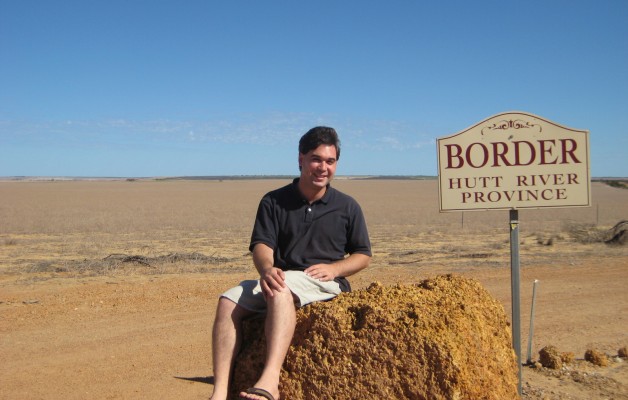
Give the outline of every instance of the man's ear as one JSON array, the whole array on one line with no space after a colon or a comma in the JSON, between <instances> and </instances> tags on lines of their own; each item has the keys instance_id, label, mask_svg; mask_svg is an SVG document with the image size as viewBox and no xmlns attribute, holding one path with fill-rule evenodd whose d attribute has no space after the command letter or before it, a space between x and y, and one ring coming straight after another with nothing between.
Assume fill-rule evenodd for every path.
<instances>
[{"instance_id":1,"label":"man's ear","mask_svg":"<svg viewBox=\"0 0 628 400\"><path fill-rule=\"evenodd\" d=\"M298 160L299 170L303 169L302 168L303 158L303 154L299 153Z\"/></svg>"}]
</instances>

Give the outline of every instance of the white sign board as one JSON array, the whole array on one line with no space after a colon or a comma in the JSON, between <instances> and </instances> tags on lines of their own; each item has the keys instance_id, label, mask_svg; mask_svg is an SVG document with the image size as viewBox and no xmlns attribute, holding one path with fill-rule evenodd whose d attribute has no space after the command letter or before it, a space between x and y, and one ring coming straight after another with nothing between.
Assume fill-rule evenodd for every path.
<instances>
[{"instance_id":1,"label":"white sign board","mask_svg":"<svg viewBox=\"0 0 628 400\"><path fill-rule=\"evenodd\" d=\"M509 112L496 115L454 135L438 139L437 143L439 174L439 189L440 211L454 211L500 209L516 209L554 207L582 207L591 205L590 188L589 147L588 131L568 128L534 115L521 112Z\"/></svg>"}]
</instances>

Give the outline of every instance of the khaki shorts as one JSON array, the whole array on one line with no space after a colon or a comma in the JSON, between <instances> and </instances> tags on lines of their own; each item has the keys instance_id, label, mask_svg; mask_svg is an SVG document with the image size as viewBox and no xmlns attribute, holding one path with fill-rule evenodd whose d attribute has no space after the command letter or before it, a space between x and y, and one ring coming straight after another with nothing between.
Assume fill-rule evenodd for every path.
<instances>
[{"instance_id":1,"label":"khaki shorts","mask_svg":"<svg viewBox=\"0 0 628 400\"><path fill-rule=\"evenodd\" d=\"M285 284L298 299L297 306L301 307L313 302L328 300L337 296L341 291L339 284L334 281L323 282L308 276L302 271L285 271ZM226 291L222 296L229 299L249 311L266 313L266 302L262 292L259 280L245 280L238 285Z\"/></svg>"}]
</instances>

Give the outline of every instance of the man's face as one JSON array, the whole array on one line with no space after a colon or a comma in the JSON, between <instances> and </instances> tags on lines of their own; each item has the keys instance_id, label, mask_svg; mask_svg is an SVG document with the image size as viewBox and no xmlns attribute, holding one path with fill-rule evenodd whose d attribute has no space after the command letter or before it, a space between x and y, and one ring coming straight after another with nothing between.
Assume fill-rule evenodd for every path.
<instances>
[{"instance_id":1,"label":"man's face","mask_svg":"<svg viewBox=\"0 0 628 400\"><path fill-rule=\"evenodd\" d=\"M299 164L301 167L301 181L308 186L312 187L323 188L334 178L337 162L336 146L330 145L324 145L324 144L305 154L299 154Z\"/></svg>"}]
</instances>

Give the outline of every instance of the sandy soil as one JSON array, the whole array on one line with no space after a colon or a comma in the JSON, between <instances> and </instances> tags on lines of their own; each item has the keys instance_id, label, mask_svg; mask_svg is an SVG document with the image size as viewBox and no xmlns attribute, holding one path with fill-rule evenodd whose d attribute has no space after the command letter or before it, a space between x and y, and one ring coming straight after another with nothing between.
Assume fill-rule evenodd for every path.
<instances>
[{"instance_id":1,"label":"sandy soil","mask_svg":"<svg viewBox=\"0 0 628 400\"><path fill-rule=\"evenodd\" d=\"M246 275L233 274L206 274L106 277L19 282L6 278L2 282L1 313L2 341L0 345L2 386L1 398L57 399L206 398L211 391L211 366L210 329L217 297L220 291ZM594 347L611 355L628 342L626 314L628 303L625 287L628 262L627 258L614 258L601 263L589 259L576 265L537 266L524 269L522 281L539 280L534 342L542 345L553 344L563 351L572 351L581 359L586 349ZM569 367L575 374L565 371L556 377L553 372L524 368L523 388L529 399L615 399L628 398L628 365L626 360L605 367L595 367L587 363ZM508 307L510 295L510 274L508 269L478 268L463 274L475 277ZM399 267L389 270L384 278L379 270L367 271L354 280L357 286L376 280L386 283L418 281L417 273L410 267ZM523 294L523 304L529 304L529 296Z\"/></svg>"},{"instance_id":2,"label":"sandy soil","mask_svg":"<svg viewBox=\"0 0 628 400\"><path fill-rule=\"evenodd\" d=\"M35 233L21 232L0 234L0 260L4 269L0 277L0 399L82 399L207 398L212 389L211 351L210 334L214 311L219 293L241 279L255 276L246 253L246 229L239 228L223 244L194 245L197 233L181 238L174 233L159 240L149 237L129 245L137 237L125 237L126 244L117 249L100 250L99 260L112 253L143 254L171 251L200 251L205 254L232 255L227 262L220 260L195 269L182 262L174 266L146 265L131 261L94 274L50 261L45 267L34 268L27 254L45 253L54 259L72 258L76 263L87 262L91 250L75 250L72 237L53 241ZM536 359L540 348L551 343L561 351L575 353L577 361L558 371L523 367L523 399L628 399L628 360L612 358L608 367L598 367L582 360L586 349L594 348L614 357L620 347L628 345L628 290L628 250L624 247L610 247L602 243L576 244L567 233L536 231L522 237L522 259L521 282L523 357L527 356L528 328L533 280L539 280L531 358ZM442 231L434 229L416 231L402 223L378 223L374 200L364 208L373 223L372 234L375 254L370 268L351 279L354 289L363 288L375 280L386 284L407 283L444 273L455 273L478 279L510 314L511 285L507 234ZM151 241L155 243L150 251L141 251ZM58 249L58 256L51 256L53 247Z\"/></svg>"}]
</instances>

